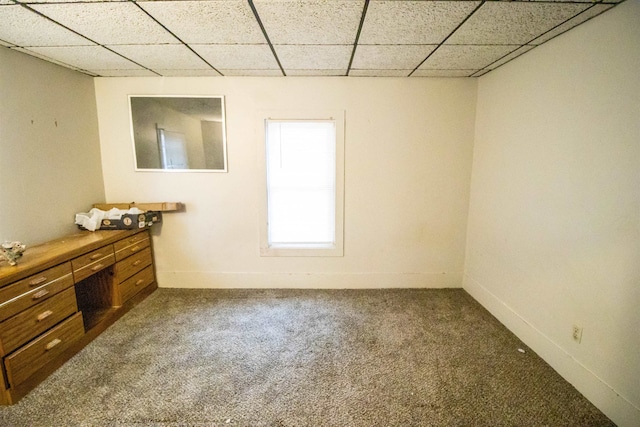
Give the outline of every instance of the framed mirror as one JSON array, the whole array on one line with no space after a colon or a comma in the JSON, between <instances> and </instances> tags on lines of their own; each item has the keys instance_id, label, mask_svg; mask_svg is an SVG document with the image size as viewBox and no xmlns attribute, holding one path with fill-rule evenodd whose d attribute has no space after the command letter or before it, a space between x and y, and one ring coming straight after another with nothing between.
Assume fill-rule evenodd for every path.
<instances>
[{"instance_id":1,"label":"framed mirror","mask_svg":"<svg viewBox=\"0 0 640 427\"><path fill-rule=\"evenodd\" d=\"M130 95L129 100L131 123L131 131L134 147L135 171L190 171L227 172L226 134L224 96L170 96Z\"/></svg>"}]
</instances>

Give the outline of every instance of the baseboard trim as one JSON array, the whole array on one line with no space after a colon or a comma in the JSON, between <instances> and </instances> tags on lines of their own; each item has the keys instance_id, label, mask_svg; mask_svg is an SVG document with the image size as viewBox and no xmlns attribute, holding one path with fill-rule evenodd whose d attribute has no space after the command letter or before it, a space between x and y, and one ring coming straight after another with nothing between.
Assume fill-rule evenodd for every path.
<instances>
[{"instance_id":1,"label":"baseboard trim","mask_svg":"<svg viewBox=\"0 0 640 427\"><path fill-rule=\"evenodd\" d=\"M640 409L622 396L612 387L573 357L533 325L528 322L510 307L477 281L465 274L463 278L463 289L483 306L512 332L548 363L555 370L615 423L620 427L640 427Z\"/></svg>"},{"instance_id":2,"label":"baseboard trim","mask_svg":"<svg viewBox=\"0 0 640 427\"><path fill-rule=\"evenodd\" d=\"M446 273L283 273L203 272L181 271L166 272L158 271L157 276L159 287L176 288L280 288L337 289L366 289L389 288L462 288L462 272Z\"/></svg>"}]
</instances>

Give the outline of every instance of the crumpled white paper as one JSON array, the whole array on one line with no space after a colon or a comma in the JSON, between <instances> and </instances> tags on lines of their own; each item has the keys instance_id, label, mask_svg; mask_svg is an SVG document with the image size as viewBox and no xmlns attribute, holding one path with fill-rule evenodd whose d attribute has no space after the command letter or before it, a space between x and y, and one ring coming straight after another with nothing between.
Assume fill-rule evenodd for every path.
<instances>
[{"instance_id":1,"label":"crumpled white paper","mask_svg":"<svg viewBox=\"0 0 640 427\"><path fill-rule=\"evenodd\" d=\"M136 207L134 207L127 210L124 210L113 208L108 211L104 211L96 208L91 209L88 213L79 213L75 215L75 223L90 231L94 231L100 228L101 223L103 219L118 220L125 214L139 214L145 212Z\"/></svg>"}]
</instances>

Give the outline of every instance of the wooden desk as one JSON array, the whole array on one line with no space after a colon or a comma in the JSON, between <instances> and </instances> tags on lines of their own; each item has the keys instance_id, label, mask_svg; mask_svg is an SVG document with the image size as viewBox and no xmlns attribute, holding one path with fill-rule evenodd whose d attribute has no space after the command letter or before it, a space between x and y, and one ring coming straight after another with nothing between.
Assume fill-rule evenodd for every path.
<instances>
[{"instance_id":1,"label":"wooden desk","mask_svg":"<svg viewBox=\"0 0 640 427\"><path fill-rule=\"evenodd\" d=\"M150 235L147 229L82 232L28 248L16 267L0 262L0 355L2 362L0 368L0 405L7 405L15 403L124 314L157 288Z\"/></svg>"}]
</instances>

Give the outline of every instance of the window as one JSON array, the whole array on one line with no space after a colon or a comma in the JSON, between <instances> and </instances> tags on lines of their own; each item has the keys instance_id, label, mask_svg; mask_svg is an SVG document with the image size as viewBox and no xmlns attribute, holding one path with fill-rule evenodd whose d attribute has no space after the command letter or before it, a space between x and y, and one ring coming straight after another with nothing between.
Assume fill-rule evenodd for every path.
<instances>
[{"instance_id":1,"label":"window","mask_svg":"<svg viewBox=\"0 0 640 427\"><path fill-rule=\"evenodd\" d=\"M343 184L343 118L334 115L327 118L302 119L298 118L287 119L267 118L264 122L264 172L266 188L265 213L262 220L261 254L265 256L342 256Z\"/></svg>"}]
</instances>

